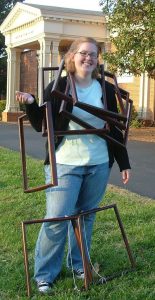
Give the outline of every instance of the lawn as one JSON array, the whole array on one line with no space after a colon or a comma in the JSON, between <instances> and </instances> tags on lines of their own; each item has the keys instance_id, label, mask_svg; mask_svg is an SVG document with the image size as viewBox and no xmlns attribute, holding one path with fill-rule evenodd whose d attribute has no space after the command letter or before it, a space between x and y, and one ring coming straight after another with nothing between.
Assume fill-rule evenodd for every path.
<instances>
[{"instance_id":1,"label":"lawn","mask_svg":"<svg viewBox=\"0 0 155 300\"><path fill-rule=\"evenodd\" d=\"M155 207L155 201L149 198L143 197L125 190L109 185L104 199L101 206L116 203L120 214L136 264L136 268L133 272L129 272L102 285L92 284L88 291L82 290L83 283L77 279L75 284L72 275L65 267L65 258L62 271L59 278L53 287L52 295L48 296L44 296L44 299L65 300L126 300L144 300L155 299ZM0 148L0 208L1 216L0 221L1 229L0 236L1 240L0 255L0 263L1 267L0 276L0 299L3 300L27 299L26 292L24 262L23 257L22 234L21 223L26 220L43 218L45 211L45 199L44 192L38 192L27 194L23 193L22 185L21 162L19 153L4 148ZM105 276L112 275L121 271L130 269L130 263L127 254L113 210L111 209L97 213L94 229L91 252L90 254L92 263L99 267L98 272L100 276ZM34 249L40 225L27 225L27 231L28 253L31 279L32 293L32 299L43 299L37 292L33 279ZM32 186L44 183L43 170L43 162L28 157L28 175L30 183ZM95 275L96 281L99 277Z\"/></svg>"}]
</instances>

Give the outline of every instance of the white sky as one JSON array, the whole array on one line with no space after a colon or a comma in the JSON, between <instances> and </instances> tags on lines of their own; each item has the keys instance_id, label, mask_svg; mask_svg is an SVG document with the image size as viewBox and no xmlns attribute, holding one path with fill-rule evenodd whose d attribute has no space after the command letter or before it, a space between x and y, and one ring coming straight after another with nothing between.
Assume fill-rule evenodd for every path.
<instances>
[{"instance_id":1,"label":"white sky","mask_svg":"<svg viewBox=\"0 0 155 300\"><path fill-rule=\"evenodd\" d=\"M99 0L26 0L23 2L28 3L44 5L53 6L69 8L83 9L95 11L102 11L101 5L100 7L99 4Z\"/></svg>"}]
</instances>

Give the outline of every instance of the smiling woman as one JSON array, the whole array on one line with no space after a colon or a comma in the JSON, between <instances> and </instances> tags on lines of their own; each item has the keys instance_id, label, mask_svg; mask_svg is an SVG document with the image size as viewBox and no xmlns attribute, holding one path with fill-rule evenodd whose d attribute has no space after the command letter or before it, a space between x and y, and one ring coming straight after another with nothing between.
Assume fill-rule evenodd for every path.
<instances>
[{"instance_id":1,"label":"smiling woman","mask_svg":"<svg viewBox=\"0 0 155 300\"><path fill-rule=\"evenodd\" d=\"M55 150L56 154L58 185L46 189L46 218L53 218L63 216L70 216L78 213L87 211L97 207L104 195L106 189L114 159L116 159L122 175L122 181L125 185L129 180L130 174L130 165L126 147L118 147L114 144L113 146L100 136L93 133L85 134L75 134L69 135L66 131L77 130L84 129L81 124L75 121L78 117L86 123L89 128L105 129L105 121L85 111L78 106L74 106L69 101L66 105L66 111L72 113L72 119L66 118L59 112L62 107L62 101L58 102L56 97L51 92L55 82L53 81L45 88L44 100L52 105L54 131L55 130L65 131L65 135L58 136L55 140ZM40 293L47 293L51 290L51 286L61 271L67 234L69 234L69 240L67 260L67 268L74 271L75 275L82 279L85 277L83 263L71 224L59 221L51 223L43 223L38 238L36 245L35 258L35 272L34 276ZM60 78L58 85L60 93L65 93L66 88L72 97L74 92L68 84L68 79L71 75L74 82L77 99L81 104L85 103L100 109L104 109L104 102L105 94L102 98L102 81L98 74L98 66L99 62L98 57L100 47L95 39L88 37L82 37L73 41L69 49L65 55L65 67L68 75ZM42 131L42 122L44 114L43 106L38 106L36 100L26 93L16 92L17 101L26 105L26 111L29 121L36 131ZM86 235L87 253L88 257L91 244L91 238L95 216L91 214L84 216L83 223ZM105 86L107 97L107 108L117 113L117 104L114 86L106 80ZM45 163L45 171L46 185L51 181L51 174L50 170L48 146L47 144ZM122 139L122 134L117 127L111 127L110 134L120 142Z\"/></svg>"},{"instance_id":2,"label":"smiling woman","mask_svg":"<svg viewBox=\"0 0 155 300\"><path fill-rule=\"evenodd\" d=\"M66 68L67 72L74 74L74 79L77 84L82 87L86 87L90 85L92 83L92 79L97 77L98 75L97 67L98 61L99 47L97 43L94 39L88 38L79 38L72 43L68 52L65 57L66 64Z\"/></svg>"}]
</instances>

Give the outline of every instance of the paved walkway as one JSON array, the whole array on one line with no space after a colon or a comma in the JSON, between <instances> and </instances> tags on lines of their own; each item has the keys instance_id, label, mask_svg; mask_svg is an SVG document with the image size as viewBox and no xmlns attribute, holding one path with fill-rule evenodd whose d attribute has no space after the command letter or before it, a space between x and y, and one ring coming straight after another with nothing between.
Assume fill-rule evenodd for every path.
<instances>
[{"instance_id":1,"label":"paved walkway","mask_svg":"<svg viewBox=\"0 0 155 300\"><path fill-rule=\"evenodd\" d=\"M128 150L130 158L132 169L132 175L129 183L127 187L128 190L139 194L145 196L155 199L155 143L144 142L136 141L128 141ZM34 131L30 126L26 126L25 128L26 150L28 154L39 159L44 159L45 149L44 151L45 138L42 138L41 134ZM16 124L0 123L0 146L8 148L19 152L19 144L18 127ZM125 188L121 182L121 177L116 162L112 170L110 179L110 183L120 187Z\"/></svg>"}]
</instances>

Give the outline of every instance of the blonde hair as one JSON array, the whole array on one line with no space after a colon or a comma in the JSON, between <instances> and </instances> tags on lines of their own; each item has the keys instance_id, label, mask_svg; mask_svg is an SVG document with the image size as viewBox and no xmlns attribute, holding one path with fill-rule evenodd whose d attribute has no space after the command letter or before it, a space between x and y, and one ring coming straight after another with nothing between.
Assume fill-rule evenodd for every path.
<instances>
[{"instance_id":1,"label":"blonde hair","mask_svg":"<svg viewBox=\"0 0 155 300\"><path fill-rule=\"evenodd\" d=\"M73 41L69 49L65 55L65 68L67 72L67 73L71 73L74 74L76 70L75 67L74 61L72 59L72 55L76 53L82 43L87 43L85 42L91 43L95 45L97 49L97 53L99 56L100 50L100 48L96 40L90 37L82 37ZM99 73L99 65L97 65L97 67L93 70L92 74L92 78L97 78Z\"/></svg>"}]
</instances>

